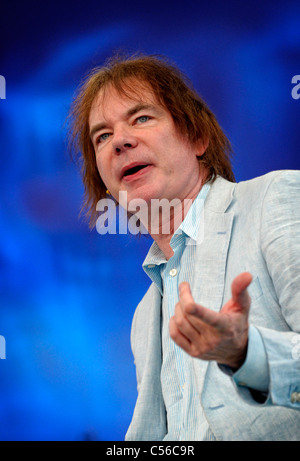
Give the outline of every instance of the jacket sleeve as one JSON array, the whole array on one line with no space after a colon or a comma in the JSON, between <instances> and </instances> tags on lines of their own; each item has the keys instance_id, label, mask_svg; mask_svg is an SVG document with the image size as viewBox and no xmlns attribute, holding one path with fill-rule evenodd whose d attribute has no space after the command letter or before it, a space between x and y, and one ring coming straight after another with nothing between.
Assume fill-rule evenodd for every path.
<instances>
[{"instance_id":1,"label":"jacket sleeve","mask_svg":"<svg viewBox=\"0 0 300 461\"><path fill-rule=\"evenodd\" d=\"M238 390L249 403L254 400L261 401L265 405L278 405L300 410L300 255L300 171L283 171L273 177L264 198L261 216L261 248L264 256L267 269L272 279L273 285L280 304L282 315L288 327L288 331L279 331L257 326L255 327L256 332L253 336L260 348L259 359L267 373L267 377L261 380L268 385L268 389L260 389L266 392L264 398L255 399L260 386L256 386L241 380L241 376L233 377ZM246 364L240 375L247 377L252 374ZM257 337L258 331L261 341Z\"/></svg>"}]
</instances>

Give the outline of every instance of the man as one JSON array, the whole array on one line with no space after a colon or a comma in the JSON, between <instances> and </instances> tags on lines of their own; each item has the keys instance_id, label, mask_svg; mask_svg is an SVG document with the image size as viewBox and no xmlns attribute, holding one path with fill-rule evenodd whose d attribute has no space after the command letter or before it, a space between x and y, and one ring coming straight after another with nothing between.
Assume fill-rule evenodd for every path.
<instances>
[{"instance_id":1,"label":"man","mask_svg":"<svg viewBox=\"0 0 300 461\"><path fill-rule=\"evenodd\" d=\"M274 172L259 178L236 184L230 163L230 145L212 113L177 69L161 59L141 56L110 61L105 68L96 69L88 76L74 102L71 114L73 139L82 154L82 171L86 194L85 203L92 226L96 223L96 203L109 192L118 203L121 192L126 193L126 202L121 204L128 210L131 202L147 204L147 213L139 216L154 240L143 267L153 282L134 314L131 338L137 373L138 396L132 421L126 436L126 440L300 440L300 346L300 173L295 171ZM161 209L153 231L153 200L164 200L175 203L167 216Z\"/></svg>"}]
</instances>

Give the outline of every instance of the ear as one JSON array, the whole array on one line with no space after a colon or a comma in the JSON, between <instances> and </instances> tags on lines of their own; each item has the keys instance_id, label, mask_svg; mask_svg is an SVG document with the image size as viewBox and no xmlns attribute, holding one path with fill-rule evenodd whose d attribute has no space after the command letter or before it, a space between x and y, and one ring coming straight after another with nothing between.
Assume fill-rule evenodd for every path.
<instances>
[{"instance_id":1,"label":"ear","mask_svg":"<svg viewBox=\"0 0 300 461\"><path fill-rule=\"evenodd\" d=\"M198 140L197 140L195 144L196 148L196 155L198 158L202 156L203 156L207 149L209 144L209 140L208 138L202 139L202 138Z\"/></svg>"}]
</instances>

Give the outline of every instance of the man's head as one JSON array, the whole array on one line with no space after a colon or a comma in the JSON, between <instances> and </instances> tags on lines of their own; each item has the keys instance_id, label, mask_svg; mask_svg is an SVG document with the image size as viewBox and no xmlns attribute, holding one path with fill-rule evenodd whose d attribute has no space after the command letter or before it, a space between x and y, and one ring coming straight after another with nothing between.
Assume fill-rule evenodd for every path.
<instances>
[{"instance_id":1,"label":"man's head","mask_svg":"<svg viewBox=\"0 0 300 461\"><path fill-rule=\"evenodd\" d=\"M151 56L139 56L125 59L119 58L114 58L107 63L105 67L94 69L87 77L80 88L79 92L75 99L70 113L72 142L81 154L83 180L85 189L85 206L88 210L91 226L96 222L96 203L106 195L107 184L104 183L99 173L95 152L95 144L91 135L95 117L91 118L95 111L95 104L101 105L101 101L107 101L106 94L120 95L120 98L128 98L137 103L144 100L141 92L149 95L170 115L179 137L188 141L191 146L195 146L199 143L206 146L205 152L201 151L198 157L200 168L206 172L206 181L213 179L218 175L234 182L234 177L230 162L230 145L212 113L204 102L191 87L186 78L180 71L164 59Z\"/></svg>"}]
</instances>

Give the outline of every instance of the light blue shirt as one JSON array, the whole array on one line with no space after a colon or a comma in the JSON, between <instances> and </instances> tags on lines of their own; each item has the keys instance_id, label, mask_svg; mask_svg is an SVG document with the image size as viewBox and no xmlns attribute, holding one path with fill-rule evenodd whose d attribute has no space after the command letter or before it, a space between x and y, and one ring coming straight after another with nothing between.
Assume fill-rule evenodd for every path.
<instances>
[{"instance_id":1,"label":"light blue shirt","mask_svg":"<svg viewBox=\"0 0 300 461\"><path fill-rule=\"evenodd\" d=\"M198 360L191 357L174 343L169 334L169 320L174 314L174 309L179 297L178 290L180 282L187 281L191 286L193 282L193 274L197 244L201 241L201 213L210 185L206 184L202 188L184 220L174 234L170 242L174 255L167 261L163 253L155 242L151 247L143 265L145 271L158 288L162 296L162 353L163 357L161 373L161 384L167 415L168 432L163 440L186 440L190 441L203 440L215 440L202 408L194 379L193 366L193 360ZM243 366L233 377L237 385L246 385L264 391L268 381L268 374L263 343L256 329L252 326L249 332L251 336L251 346L249 341L247 359ZM259 373L254 373L258 364L259 359ZM224 367L222 371L229 372Z\"/></svg>"}]
</instances>

